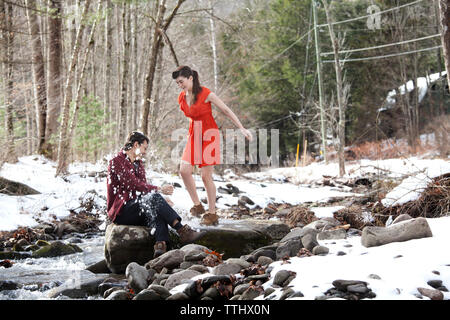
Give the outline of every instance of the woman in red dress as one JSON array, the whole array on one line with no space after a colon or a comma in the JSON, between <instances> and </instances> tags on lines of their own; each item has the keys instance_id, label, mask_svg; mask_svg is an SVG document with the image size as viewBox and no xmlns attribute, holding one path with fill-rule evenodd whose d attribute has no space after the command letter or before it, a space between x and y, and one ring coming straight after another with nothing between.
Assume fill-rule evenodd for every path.
<instances>
[{"instance_id":1,"label":"woman in red dress","mask_svg":"<svg viewBox=\"0 0 450 320\"><path fill-rule=\"evenodd\" d=\"M172 77L183 91L179 94L178 101L180 108L190 120L188 139L183 154L180 165L180 174L188 192L194 204L190 211L191 215L198 217L202 216L201 223L207 225L213 225L218 223L218 217L216 213L215 203L216 199L216 188L212 176L213 170L215 164L220 164L220 137L218 127L212 115L211 103L213 104L228 116L241 131L244 136L250 141L252 140L252 134L248 130L244 128L239 120L230 108L214 93L207 88L200 85L198 73L187 66L182 66L172 73ZM207 193L208 203L208 212L206 213L199 199L192 174L194 165L199 165L201 176Z\"/></svg>"}]
</instances>

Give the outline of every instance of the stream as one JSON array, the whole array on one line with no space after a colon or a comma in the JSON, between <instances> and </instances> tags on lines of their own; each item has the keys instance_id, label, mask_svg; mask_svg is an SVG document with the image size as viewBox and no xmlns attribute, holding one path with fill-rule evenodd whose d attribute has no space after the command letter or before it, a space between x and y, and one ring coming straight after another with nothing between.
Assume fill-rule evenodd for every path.
<instances>
[{"instance_id":1,"label":"stream","mask_svg":"<svg viewBox=\"0 0 450 320\"><path fill-rule=\"evenodd\" d=\"M14 290L6 290L0 291L0 300L49 300L48 291L53 288L62 285L64 282L83 277L89 276L92 272L84 270L89 266L103 259L104 257L104 231L96 234L80 234L76 238L73 233L70 239L62 241L66 242L73 239L78 239L76 245L81 248L83 252L51 258L30 258L18 260L11 260L14 264L9 268L0 267L0 282L7 280L11 281L17 284L21 288ZM104 299L99 296L93 296L88 299Z\"/></svg>"}]
</instances>

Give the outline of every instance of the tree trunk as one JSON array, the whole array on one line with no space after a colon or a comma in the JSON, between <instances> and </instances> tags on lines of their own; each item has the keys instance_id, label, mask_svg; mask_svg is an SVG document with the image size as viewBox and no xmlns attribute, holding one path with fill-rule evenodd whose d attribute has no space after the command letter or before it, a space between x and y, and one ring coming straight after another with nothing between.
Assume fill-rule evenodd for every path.
<instances>
[{"instance_id":1,"label":"tree trunk","mask_svg":"<svg viewBox=\"0 0 450 320\"><path fill-rule=\"evenodd\" d=\"M14 163L18 161L15 149L14 135L12 95L14 87L13 78L13 46L14 32L12 28L13 11L11 3L7 4L3 1L0 1L0 23L2 35L3 49L3 66L4 95L6 110L5 116L6 138L7 148L5 161Z\"/></svg>"},{"instance_id":2,"label":"tree trunk","mask_svg":"<svg viewBox=\"0 0 450 320\"><path fill-rule=\"evenodd\" d=\"M444 56L445 64L447 75L447 80L449 88L450 93L450 0L439 0L440 12L440 17L442 29L442 34L441 36Z\"/></svg>"},{"instance_id":3,"label":"tree trunk","mask_svg":"<svg viewBox=\"0 0 450 320\"><path fill-rule=\"evenodd\" d=\"M212 1L210 0L209 1L209 5L211 9L211 14L209 19L210 21L211 44L211 45L213 56L213 61L214 81L214 92L216 92L217 94L218 86L218 78L217 57L216 43L215 30L215 23L213 17L214 14Z\"/></svg>"},{"instance_id":4,"label":"tree trunk","mask_svg":"<svg viewBox=\"0 0 450 320\"><path fill-rule=\"evenodd\" d=\"M334 53L336 78L337 98L339 114L338 134L338 138L339 142L338 147L339 175L342 176L345 174L345 159L344 155L345 141L345 120L346 104L344 96L343 79L341 62L339 56L339 43L336 37L334 32L332 23L333 23L331 15L327 1L323 0L324 7L326 14L329 31Z\"/></svg>"},{"instance_id":5,"label":"tree trunk","mask_svg":"<svg viewBox=\"0 0 450 320\"><path fill-rule=\"evenodd\" d=\"M58 150L58 163L56 171L56 176L67 173L68 163L69 146L68 141L68 127L70 107L72 100L72 87L75 76L75 68L77 64L82 39L86 23L87 23L87 14L92 0L86 0L83 11L82 18L73 50L64 91L65 93L63 108L63 113Z\"/></svg>"},{"instance_id":6,"label":"tree trunk","mask_svg":"<svg viewBox=\"0 0 450 320\"><path fill-rule=\"evenodd\" d=\"M106 119L108 118L108 124L110 128L107 133L104 130L104 137L111 141L112 135L112 125L113 120L112 115L112 110L110 94L111 62L112 41L111 40L111 21L113 8L111 0L108 0L106 5L105 28L105 46L104 44L105 52L104 56L105 60L104 77L104 120L104 128L106 124ZM106 117L107 113L109 117ZM112 148L112 145L108 146Z\"/></svg>"},{"instance_id":7,"label":"tree trunk","mask_svg":"<svg viewBox=\"0 0 450 320\"><path fill-rule=\"evenodd\" d=\"M158 5L156 24L154 28L152 48L151 50L149 70L146 77L146 84L144 96L143 107L143 115L141 121L141 131L145 134L143 135L148 135L148 120L150 109L151 100L153 87L153 83L158 55L160 49L161 43L161 39L162 35L160 35L159 29L161 26L165 11L165 0L162 0L162 3L158 0Z\"/></svg>"},{"instance_id":8,"label":"tree trunk","mask_svg":"<svg viewBox=\"0 0 450 320\"><path fill-rule=\"evenodd\" d=\"M124 142L126 138L127 118L127 100L128 76L130 53L130 42L129 35L127 29L129 29L129 25L127 21L129 21L129 17L127 12L129 11L129 4L125 3L123 7L122 14L122 25L123 47L123 58L122 63L123 67L122 74L122 80L121 82L122 86L121 90L120 109L119 137L119 142Z\"/></svg>"},{"instance_id":9,"label":"tree trunk","mask_svg":"<svg viewBox=\"0 0 450 320\"><path fill-rule=\"evenodd\" d=\"M62 76L61 72L62 62L62 21L61 17L62 13L62 4L61 0L50 0L50 8L54 10L48 17L48 23L50 39L49 40L49 57L48 92L48 110L46 132L46 140L47 144L46 148L46 152L51 159L56 159L56 143L57 133L59 126L58 120L61 110L62 97L61 92L61 84Z\"/></svg>"},{"instance_id":10,"label":"tree trunk","mask_svg":"<svg viewBox=\"0 0 450 320\"><path fill-rule=\"evenodd\" d=\"M37 105L39 130L38 137L39 142L38 149L38 153L47 156L49 155L45 151L45 145L46 139L45 135L46 129L47 104L46 87L46 78L44 66L44 61L41 42L39 21L35 11L36 5L36 0L26 0L28 24L29 26L29 31L31 35L32 57L35 100Z\"/></svg>"},{"instance_id":11,"label":"tree trunk","mask_svg":"<svg viewBox=\"0 0 450 320\"><path fill-rule=\"evenodd\" d=\"M88 41L88 44L85 50L81 69L80 74L80 81L76 92L75 103L73 113L71 119L70 131L67 144L70 146L73 137L76 129L78 113L81 102L82 95L81 93L82 85L84 81L86 73L85 71L90 51L94 46L95 42L94 41L94 36L96 28L97 22L97 18L91 28L91 29ZM101 0L99 0L98 5L96 12L101 12Z\"/></svg>"},{"instance_id":12,"label":"tree trunk","mask_svg":"<svg viewBox=\"0 0 450 320\"><path fill-rule=\"evenodd\" d=\"M158 53L161 48L161 43L164 32L166 32L181 5L186 1L184 0L178 0L178 2L171 14L166 20L165 18L165 23L163 25L163 21L165 10L165 6L166 0L162 0L162 3L158 0L157 7L157 17L153 37L152 49L151 49L149 70L148 70L146 78L145 92L143 98L143 102L141 124L141 130L146 136L148 133L148 120L153 87L153 85L158 55Z\"/></svg>"}]
</instances>

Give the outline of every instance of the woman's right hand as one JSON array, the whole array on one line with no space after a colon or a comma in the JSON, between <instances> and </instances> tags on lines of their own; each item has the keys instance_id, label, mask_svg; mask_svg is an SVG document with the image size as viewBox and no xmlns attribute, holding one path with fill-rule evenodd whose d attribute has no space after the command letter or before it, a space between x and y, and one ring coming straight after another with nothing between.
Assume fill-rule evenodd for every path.
<instances>
[{"instance_id":1,"label":"woman's right hand","mask_svg":"<svg viewBox=\"0 0 450 320\"><path fill-rule=\"evenodd\" d=\"M161 192L162 193L166 195L172 195L173 193L174 187L171 185L165 185L160 188Z\"/></svg>"}]
</instances>

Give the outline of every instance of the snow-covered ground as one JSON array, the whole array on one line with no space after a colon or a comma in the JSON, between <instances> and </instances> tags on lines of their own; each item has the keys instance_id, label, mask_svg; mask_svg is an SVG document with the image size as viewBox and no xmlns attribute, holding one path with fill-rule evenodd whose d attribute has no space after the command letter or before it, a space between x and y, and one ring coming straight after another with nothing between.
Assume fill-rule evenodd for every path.
<instances>
[{"instance_id":1,"label":"snow-covered ground","mask_svg":"<svg viewBox=\"0 0 450 320\"><path fill-rule=\"evenodd\" d=\"M450 288L450 252L447 247L450 242L450 216L428 220L434 237L368 248L362 247L360 236L353 236L343 240L322 240L318 242L330 249L329 255L300 258L292 257L289 264L284 264L280 261L272 263L271 279L281 269L295 271L298 276L290 283L294 290L303 292L304 297L294 299L313 299L332 287L331 283L336 279L361 280L368 282L377 299L416 299L417 287L432 288L426 284L428 280L442 280L445 287ZM38 224L35 219L50 220L55 216L61 218L68 215L70 209L77 209L80 204L79 198L91 189L98 193L96 200L100 206L105 206L106 178L87 177L86 172L101 171L106 169L106 163L91 164L81 163L74 164L69 167L70 174L66 180L55 176L55 163L39 156L20 157L18 164L5 164L0 171L0 176L26 184L42 193L38 195L28 196L9 196L0 194L0 231L13 230L20 226L34 226ZM314 163L306 167L269 169L262 172L250 173L242 177L229 173L224 177L215 176L217 187L231 183L242 191L258 205L262 207L271 202L298 204L304 202L325 202L331 197L352 196L350 188L342 187L319 186L311 183L323 180L324 176L336 177L338 172L337 164ZM409 158L372 161L367 160L355 161L346 165L347 174L344 178L360 177L367 174L378 175L381 171L391 177L404 177L404 181L386 196L386 203L402 202L413 199L419 195L421 190L431 178L450 172L450 160ZM186 190L182 188L175 188L171 199L175 204L175 208L184 218L192 205ZM176 182L183 186L181 179L177 175L165 174L147 170L147 177L153 184L160 185L164 182ZM311 208L318 217L329 217L343 206L320 206ZM222 198L218 200L218 208L224 208L237 203L237 197L218 193ZM72 261L67 263L76 269L84 269L86 264ZM172 289L172 293L183 290L185 284ZM278 289L271 295L278 299L282 292ZM197 186L203 187L200 177L196 176ZM206 192L198 189L200 198L206 197ZM444 293L444 299L450 299L450 293ZM196 218L188 222L194 225L198 222ZM264 287L270 286L273 280L268 280ZM381 279L375 279L369 275L376 275ZM336 255L340 251L346 255ZM227 224L224 218L220 223ZM198 277L207 277L207 273ZM284 182L288 178L290 183Z\"/></svg>"}]
</instances>

